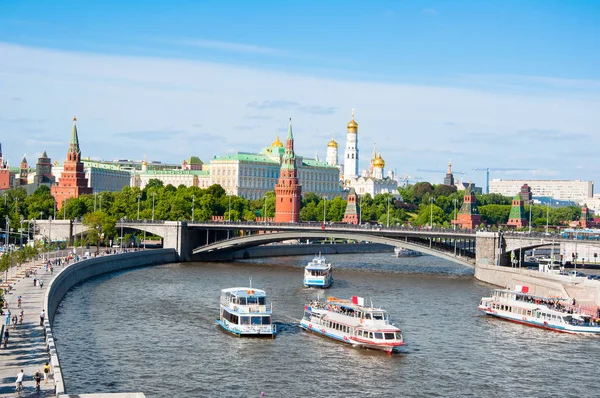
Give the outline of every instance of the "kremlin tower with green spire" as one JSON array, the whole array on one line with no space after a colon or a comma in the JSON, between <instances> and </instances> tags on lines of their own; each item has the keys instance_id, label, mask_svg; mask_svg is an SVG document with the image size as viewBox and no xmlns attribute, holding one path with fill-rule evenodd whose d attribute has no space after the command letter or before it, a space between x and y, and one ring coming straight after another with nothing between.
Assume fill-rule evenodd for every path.
<instances>
[{"instance_id":1,"label":"kremlin tower with green spire","mask_svg":"<svg viewBox=\"0 0 600 398\"><path fill-rule=\"evenodd\" d=\"M276 202L275 217L275 222L299 222L299 216L301 200L301 192L302 188L298 181L296 162L296 157L294 151L294 140L292 130L291 118L290 120L284 154L282 158L279 180L275 187Z\"/></svg>"},{"instance_id":2,"label":"kremlin tower with green spire","mask_svg":"<svg viewBox=\"0 0 600 398\"><path fill-rule=\"evenodd\" d=\"M76 124L76 117L73 117L73 124L72 135L66 159L64 163L64 168L57 184L51 188L51 192L55 199L57 207L60 210L67 199L72 198L76 198L83 194L92 194L92 188L88 187L88 181L85 175L83 162L81 160L81 151L79 146L77 129Z\"/></svg>"}]
</instances>

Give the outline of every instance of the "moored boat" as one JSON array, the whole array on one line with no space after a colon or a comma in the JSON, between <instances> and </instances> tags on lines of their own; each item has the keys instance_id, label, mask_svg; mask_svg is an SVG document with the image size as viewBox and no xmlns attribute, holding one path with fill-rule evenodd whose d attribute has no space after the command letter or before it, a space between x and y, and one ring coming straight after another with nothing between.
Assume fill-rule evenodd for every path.
<instances>
[{"instance_id":1,"label":"moored boat","mask_svg":"<svg viewBox=\"0 0 600 398\"><path fill-rule=\"evenodd\" d=\"M389 353L405 344L401 330L390 322L389 315L384 309L364 305L364 299L353 295L352 300L346 300L330 297L325 300L314 300L305 305L303 317L300 322L300 327L308 331L318 334L358 347L382 350Z\"/></svg>"},{"instance_id":2,"label":"moored boat","mask_svg":"<svg viewBox=\"0 0 600 398\"><path fill-rule=\"evenodd\" d=\"M305 287L315 287L328 288L333 282L332 265L325 260L327 259L320 254L312 259L305 268L303 283Z\"/></svg>"},{"instance_id":3,"label":"moored boat","mask_svg":"<svg viewBox=\"0 0 600 398\"><path fill-rule=\"evenodd\" d=\"M420 256L423 254L421 252L414 250L409 249L402 247L395 247L394 250L394 255L397 257L415 257Z\"/></svg>"},{"instance_id":4,"label":"moored boat","mask_svg":"<svg viewBox=\"0 0 600 398\"><path fill-rule=\"evenodd\" d=\"M574 300L562 298L536 296L528 294L528 286L517 286L515 290L499 289L493 290L491 297L485 297L481 299L478 309L491 316L530 326L568 333L577 334L591 334L600 336L600 309L595 306L581 306Z\"/></svg>"},{"instance_id":5,"label":"moored boat","mask_svg":"<svg viewBox=\"0 0 600 398\"><path fill-rule=\"evenodd\" d=\"M272 306L267 301L265 290L256 289L251 287L235 287L221 290L220 305L220 316L216 323L227 331L238 336L269 336L274 337L276 334L276 326L272 324Z\"/></svg>"}]
</instances>

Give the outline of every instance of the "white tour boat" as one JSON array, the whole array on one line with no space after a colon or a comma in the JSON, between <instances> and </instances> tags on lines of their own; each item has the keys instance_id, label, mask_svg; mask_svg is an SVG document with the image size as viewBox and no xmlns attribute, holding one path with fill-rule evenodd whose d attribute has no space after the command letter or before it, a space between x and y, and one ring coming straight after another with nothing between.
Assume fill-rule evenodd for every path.
<instances>
[{"instance_id":1,"label":"white tour boat","mask_svg":"<svg viewBox=\"0 0 600 398\"><path fill-rule=\"evenodd\" d=\"M420 256L423 254L421 252L401 247L395 247L394 249L394 253L395 257L415 257Z\"/></svg>"},{"instance_id":2,"label":"white tour boat","mask_svg":"<svg viewBox=\"0 0 600 398\"><path fill-rule=\"evenodd\" d=\"M395 349L405 344L403 339L401 330L390 322L388 313L384 309L364 306L364 298L353 296L351 300L345 300L329 297L324 301L318 299L305 305L303 318L300 323L300 328L358 347L382 350L390 353Z\"/></svg>"},{"instance_id":3,"label":"white tour boat","mask_svg":"<svg viewBox=\"0 0 600 398\"><path fill-rule=\"evenodd\" d=\"M320 254L312 259L305 268L303 283L305 287L315 287L328 288L333 282L332 265L325 260L327 259Z\"/></svg>"},{"instance_id":4,"label":"white tour boat","mask_svg":"<svg viewBox=\"0 0 600 398\"><path fill-rule=\"evenodd\" d=\"M236 287L221 290L220 305L220 317L216 322L225 330L238 336L269 336L274 337L276 333L276 326L272 324L272 305L268 304L265 291L249 287Z\"/></svg>"},{"instance_id":5,"label":"white tour boat","mask_svg":"<svg viewBox=\"0 0 600 398\"><path fill-rule=\"evenodd\" d=\"M579 306L576 301L562 298L552 298L529 295L527 286L517 286L515 290L498 289L494 290L491 297L484 297L477 308L491 316L527 325L561 332L577 334L591 334L600 335L600 313L598 307Z\"/></svg>"}]
</instances>

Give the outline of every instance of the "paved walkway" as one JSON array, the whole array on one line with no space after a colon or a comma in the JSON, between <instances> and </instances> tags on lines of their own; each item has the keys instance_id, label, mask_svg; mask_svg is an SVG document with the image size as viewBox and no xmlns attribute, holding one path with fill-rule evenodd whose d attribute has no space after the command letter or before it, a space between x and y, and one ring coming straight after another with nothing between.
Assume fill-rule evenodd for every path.
<instances>
[{"instance_id":1,"label":"paved walkway","mask_svg":"<svg viewBox=\"0 0 600 398\"><path fill-rule=\"evenodd\" d=\"M63 267L55 266L53 275L46 271L41 262L37 261L35 266L31 263L25 264L21 266L16 278L11 281L13 287L9 293L5 295L5 299L9 301L9 308L11 312L11 317L21 311L18 307L17 298L20 294L23 299L22 305L24 313L23 324L9 329L10 337L6 348L0 347L0 397L49 397L54 396L54 385L51 379L45 385L42 377L41 392L37 393L35 389L34 375L37 370L43 371L44 364L49 361L49 355L46 346L44 332L40 324L40 314L43 308L43 302L46 288L54 277ZM37 270L37 278L41 278L44 282L43 289L33 286L33 276L24 278L25 268ZM23 390L19 393L15 392L15 378L22 368L25 374L23 386ZM1 324L5 324L5 314L1 319Z\"/></svg>"}]
</instances>

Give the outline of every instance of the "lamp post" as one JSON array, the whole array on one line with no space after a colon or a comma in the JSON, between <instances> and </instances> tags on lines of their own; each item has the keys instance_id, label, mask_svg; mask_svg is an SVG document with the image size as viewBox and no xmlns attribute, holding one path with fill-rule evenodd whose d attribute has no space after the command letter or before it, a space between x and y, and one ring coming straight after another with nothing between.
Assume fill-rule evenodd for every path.
<instances>
[{"instance_id":1,"label":"lamp post","mask_svg":"<svg viewBox=\"0 0 600 398\"><path fill-rule=\"evenodd\" d=\"M80 218L81 230L81 236L80 240L81 250L81 256L82 258L84 254L83 243L83 237L84 227L83 222L84 218L82 217Z\"/></svg>"},{"instance_id":2,"label":"lamp post","mask_svg":"<svg viewBox=\"0 0 600 398\"><path fill-rule=\"evenodd\" d=\"M266 203L267 197L266 199L266 195L265 193L264 200L264 208L263 217L263 221L266 225L267 220L266 209L267 201Z\"/></svg>"},{"instance_id":3,"label":"lamp post","mask_svg":"<svg viewBox=\"0 0 600 398\"><path fill-rule=\"evenodd\" d=\"M389 229L390 222L389 224L390 218L390 197L388 192L387 201L387 226Z\"/></svg>"},{"instance_id":4,"label":"lamp post","mask_svg":"<svg viewBox=\"0 0 600 398\"><path fill-rule=\"evenodd\" d=\"M359 225L362 225L362 196L360 196L359 205Z\"/></svg>"},{"instance_id":5,"label":"lamp post","mask_svg":"<svg viewBox=\"0 0 600 398\"><path fill-rule=\"evenodd\" d=\"M140 206L140 202L141 196L139 193L136 197L137 197L137 220L139 221Z\"/></svg>"},{"instance_id":6,"label":"lamp post","mask_svg":"<svg viewBox=\"0 0 600 398\"><path fill-rule=\"evenodd\" d=\"M432 218L433 212L432 214L433 206L433 202L436 200L432 197L430 197L430 229L432 229Z\"/></svg>"},{"instance_id":7,"label":"lamp post","mask_svg":"<svg viewBox=\"0 0 600 398\"><path fill-rule=\"evenodd\" d=\"M52 216L49 216L49 238L48 255L48 261L50 258L50 252L51 248L50 246L52 243L51 235L52 229Z\"/></svg>"},{"instance_id":8,"label":"lamp post","mask_svg":"<svg viewBox=\"0 0 600 398\"><path fill-rule=\"evenodd\" d=\"M228 208L228 222L232 221L231 220L231 195L229 195Z\"/></svg>"},{"instance_id":9,"label":"lamp post","mask_svg":"<svg viewBox=\"0 0 600 398\"><path fill-rule=\"evenodd\" d=\"M96 204L97 196L98 192L95 192L93 193L94 197L94 212L96 212Z\"/></svg>"},{"instance_id":10,"label":"lamp post","mask_svg":"<svg viewBox=\"0 0 600 398\"><path fill-rule=\"evenodd\" d=\"M325 225L326 221L326 201L327 199L328 198L324 197L324 203L323 220L323 225Z\"/></svg>"},{"instance_id":11,"label":"lamp post","mask_svg":"<svg viewBox=\"0 0 600 398\"><path fill-rule=\"evenodd\" d=\"M454 200L453 198L454 208L453 218L454 222L453 229L456 230L457 211L457 207L458 199L455 198Z\"/></svg>"},{"instance_id":12,"label":"lamp post","mask_svg":"<svg viewBox=\"0 0 600 398\"><path fill-rule=\"evenodd\" d=\"M121 233L120 246L119 244L121 252L123 249L123 225L126 218L127 217L122 217L121 220Z\"/></svg>"},{"instance_id":13,"label":"lamp post","mask_svg":"<svg viewBox=\"0 0 600 398\"><path fill-rule=\"evenodd\" d=\"M22 247L23 243L22 230L23 232L23 225L24 219L22 215L20 217L20 231L19 229L20 237L20 247Z\"/></svg>"},{"instance_id":14,"label":"lamp post","mask_svg":"<svg viewBox=\"0 0 600 398\"><path fill-rule=\"evenodd\" d=\"M154 214L155 202L155 198L156 194L154 191L152 194L153 201L152 199L152 222L154 222Z\"/></svg>"},{"instance_id":15,"label":"lamp post","mask_svg":"<svg viewBox=\"0 0 600 398\"><path fill-rule=\"evenodd\" d=\"M145 251L146 247L146 229L144 224L144 226L143 243L143 248ZM144 223L145 225L147 221L145 218L144 220Z\"/></svg>"},{"instance_id":16,"label":"lamp post","mask_svg":"<svg viewBox=\"0 0 600 398\"><path fill-rule=\"evenodd\" d=\"M533 202L531 199L529 202L530 209L529 216L529 228L528 233L531 234L532 228L531 221L532 223L532 208Z\"/></svg>"},{"instance_id":17,"label":"lamp post","mask_svg":"<svg viewBox=\"0 0 600 398\"><path fill-rule=\"evenodd\" d=\"M102 211L102 198L103 196L101 191L99 194L99 210Z\"/></svg>"},{"instance_id":18,"label":"lamp post","mask_svg":"<svg viewBox=\"0 0 600 398\"><path fill-rule=\"evenodd\" d=\"M53 209L53 219L56 220L56 200L54 200Z\"/></svg>"},{"instance_id":19,"label":"lamp post","mask_svg":"<svg viewBox=\"0 0 600 398\"><path fill-rule=\"evenodd\" d=\"M194 222L194 218L195 202L195 195L192 195L192 222Z\"/></svg>"},{"instance_id":20,"label":"lamp post","mask_svg":"<svg viewBox=\"0 0 600 398\"><path fill-rule=\"evenodd\" d=\"M547 212L546 229L546 234L548 234L549 224L549 214L550 202L547 202Z\"/></svg>"}]
</instances>

